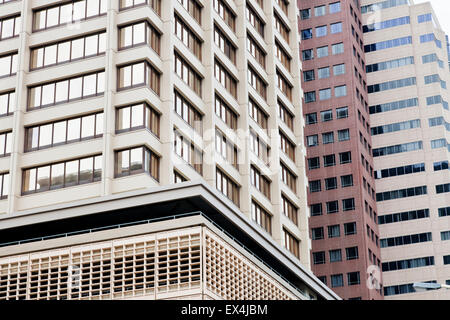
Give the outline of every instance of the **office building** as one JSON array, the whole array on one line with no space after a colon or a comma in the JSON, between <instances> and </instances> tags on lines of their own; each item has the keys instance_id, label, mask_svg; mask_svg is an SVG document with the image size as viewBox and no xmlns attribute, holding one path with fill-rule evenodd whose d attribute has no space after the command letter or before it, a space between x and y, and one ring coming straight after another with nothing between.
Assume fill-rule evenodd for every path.
<instances>
[{"instance_id":1,"label":"office building","mask_svg":"<svg viewBox=\"0 0 450 320\"><path fill-rule=\"evenodd\" d=\"M299 38L295 28L298 12L295 1L241 0L180 0L176 1L142 0L1 1L0 6L0 139L2 147L0 163L1 181L0 224L3 245L0 262L2 275L0 287L1 298L54 299L72 299L150 297L159 299L188 296L239 298L338 298L310 273L310 246L306 198L305 157L300 80ZM184 199L186 190L182 186L204 185L195 197L206 197L212 187L217 207L221 201L265 240L258 244L244 239L240 242L253 245L255 252L270 239L272 254L260 253L264 263L257 268L251 263L258 263L227 237L217 238L221 233L209 222L192 219L186 223L161 223L144 231L130 228L124 233L103 233L96 230L152 218L151 210L162 213L150 205L141 216L138 211L128 216L99 213L134 207L137 200L133 195L168 190L173 199ZM170 248L163 259L178 259L179 267L172 281L172 271L147 269L164 276L150 281L149 288L162 286L165 295L151 296L155 291L145 291L141 266L144 252L153 252L158 244L179 247L178 257L172 258ZM177 205L165 207L164 216L203 210L194 206L184 208L181 200ZM213 296L202 289L208 275L214 273L216 290ZM234 293L237 274L245 279L242 290L253 293ZM88 240L71 236L83 230L92 230ZM233 269L233 280L228 280L229 266L235 264L244 269ZM194 253L188 263L184 259L184 250ZM182 271L181 264L189 264L189 276ZM30 238L41 239L39 244L26 244ZM262 283L256 293L251 285ZM241 232L235 239L250 237ZM118 268L113 280L113 265ZM126 205L114 206L116 200Z\"/></svg>"},{"instance_id":2,"label":"office building","mask_svg":"<svg viewBox=\"0 0 450 320\"><path fill-rule=\"evenodd\" d=\"M407 0L383 1L363 0L361 4L369 102L377 201L384 290L385 299L450 299L450 292L445 290L416 292L413 287L414 282L435 282L444 284L450 282L450 195L449 147L450 137L449 99L448 86L450 82L445 34L442 30L430 3L415 4Z\"/></svg>"}]
</instances>

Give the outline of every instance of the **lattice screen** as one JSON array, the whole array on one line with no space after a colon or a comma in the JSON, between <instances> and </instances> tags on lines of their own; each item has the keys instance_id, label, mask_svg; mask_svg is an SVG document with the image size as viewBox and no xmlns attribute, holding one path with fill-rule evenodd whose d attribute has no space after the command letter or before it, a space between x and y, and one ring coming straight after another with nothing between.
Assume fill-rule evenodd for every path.
<instances>
[{"instance_id":1,"label":"lattice screen","mask_svg":"<svg viewBox=\"0 0 450 320\"><path fill-rule=\"evenodd\" d=\"M0 259L0 300L18 300L22 299L41 300L127 299L131 298L161 299L181 297L187 295L203 293L202 281L203 271L205 275L205 287L219 297L226 299L290 299L295 297L278 282L206 228L197 227L173 231L71 247ZM203 254L206 259L202 271L202 246L207 246Z\"/></svg>"}]
</instances>

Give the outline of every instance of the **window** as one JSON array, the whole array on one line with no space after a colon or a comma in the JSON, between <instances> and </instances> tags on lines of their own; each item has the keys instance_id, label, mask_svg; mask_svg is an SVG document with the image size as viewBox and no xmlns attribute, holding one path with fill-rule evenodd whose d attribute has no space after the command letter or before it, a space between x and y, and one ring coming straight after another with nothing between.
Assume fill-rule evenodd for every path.
<instances>
[{"instance_id":1,"label":"window","mask_svg":"<svg viewBox=\"0 0 450 320\"><path fill-rule=\"evenodd\" d=\"M248 81L251 87L257 91L261 96L264 100L267 100L267 85L261 77L256 72L253 68L249 66L248 69ZM277 78L279 81L278 72L277 74Z\"/></svg>"},{"instance_id":2,"label":"window","mask_svg":"<svg viewBox=\"0 0 450 320\"><path fill-rule=\"evenodd\" d=\"M326 7L324 4L323 6L319 6L314 8L315 15L316 17L323 16L326 14Z\"/></svg>"},{"instance_id":3,"label":"window","mask_svg":"<svg viewBox=\"0 0 450 320\"><path fill-rule=\"evenodd\" d=\"M16 74L18 65L17 60L18 54L16 53L12 53L14 54L9 54L1 56L0 57L0 78L12 76Z\"/></svg>"},{"instance_id":4,"label":"window","mask_svg":"<svg viewBox=\"0 0 450 320\"><path fill-rule=\"evenodd\" d=\"M389 214L381 216L378 217L378 225L394 223L398 222L427 218L429 217L429 209L422 209L420 210L416 210L398 213Z\"/></svg>"},{"instance_id":5,"label":"window","mask_svg":"<svg viewBox=\"0 0 450 320\"><path fill-rule=\"evenodd\" d=\"M330 190L337 189L337 178L335 177L331 177L333 178L326 178L325 181L325 188L326 190Z\"/></svg>"},{"instance_id":6,"label":"window","mask_svg":"<svg viewBox=\"0 0 450 320\"><path fill-rule=\"evenodd\" d=\"M450 231L445 231L441 232L441 241L445 241L450 240Z\"/></svg>"},{"instance_id":7,"label":"window","mask_svg":"<svg viewBox=\"0 0 450 320\"><path fill-rule=\"evenodd\" d=\"M280 136L280 147L281 149L291 160L295 162L295 144L290 141L285 134L284 135L281 131L279 132Z\"/></svg>"},{"instance_id":8,"label":"window","mask_svg":"<svg viewBox=\"0 0 450 320\"><path fill-rule=\"evenodd\" d=\"M366 66L366 72L368 73L380 71L397 68L409 65L414 64L414 59L413 55L408 57L403 58L382 62L378 63L369 65Z\"/></svg>"},{"instance_id":9,"label":"window","mask_svg":"<svg viewBox=\"0 0 450 320\"><path fill-rule=\"evenodd\" d=\"M335 275L331 275L331 286L332 288L337 287L343 287L344 285L343 280L343 276L342 274L339 274Z\"/></svg>"},{"instance_id":10,"label":"window","mask_svg":"<svg viewBox=\"0 0 450 320\"><path fill-rule=\"evenodd\" d=\"M76 118L25 128L25 139L26 143L25 148L25 152L48 148L80 141L102 137L103 133L103 113L98 113Z\"/></svg>"},{"instance_id":11,"label":"window","mask_svg":"<svg viewBox=\"0 0 450 320\"><path fill-rule=\"evenodd\" d=\"M312 81L315 80L315 74L314 70L307 70L309 71L304 71L303 74L303 81L306 82Z\"/></svg>"},{"instance_id":12,"label":"window","mask_svg":"<svg viewBox=\"0 0 450 320\"><path fill-rule=\"evenodd\" d=\"M328 201L330 202L326 202L327 214L337 213L339 210L338 205L338 201Z\"/></svg>"},{"instance_id":13,"label":"window","mask_svg":"<svg viewBox=\"0 0 450 320\"><path fill-rule=\"evenodd\" d=\"M318 135L313 135L311 136L307 136L307 146L310 147L314 146L318 146L319 142L318 144Z\"/></svg>"},{"instance_id":14,"label":"window","mask_svg":"<svg viewBox=\"0 0 450 320\"><path fill-rule=\"evenodd\" d=\"M281 72L277 69L276 75L277 85L278 87L291 102L292 100L292 86L287 80L284 76L282 76ZM264 88L264 92L266 91Z\"/></svg>"},{"instance_id":15,"label":"window","mask_svg":"<svg viewBox=\"0 0 450 320\"><path fill-rule=\"evenodd\" d=\"M291 252L292 254L298 258L300 258L299 253L299 240L294 237L294 236L284 229L283 228L283 232L284 236L283 235L284 244L285 248Z\"/></svg>"},{"instance_id":16,"label":"window","mask_svg":"<svg viewBox=\"0 0 450 320\"><path fill-rule=\"evenodd\" d=\"M333 44L332 47L332 54L335 55L344 53L344 44L342 43L336 43L338 44Z\"/></svg>"},{"instance_id":17,"label":"window","mask_svg":"<svg viewBox=\"0 0 450 320\"><path fill-rule=\"evenodd\" d=\"M327 35L327 26L320 26L315 28L316 32L316 37L322 37Z\"/></svg>"},{"instance_id":18,"label":"window","mask_svg":"<svg viewBox=\"0 0 450 320\"><path fill-rule=\"evenodd\" d=\"M401 270L414 268L430 266L435 264L433 256L427 256L429 257L424 257L413 259L395 261L387 262L382 263L382 271L385 272Z\"/></svg>"},{"instance_id":19,"label":"window","mask_svg":"<svg viewBox=\"0 0 450 320\"><path fill-rule=\"evenodd\" d=\"M257 203L253 200L252 201L251 212L253 221L254 221L266 231L270 234L271 234L271 215Z\"/></svg>"},{"instance_id":20,"label":"window","mask_svg":"<svg viewBox=\"0 0 450 320\"><path fill-rule=\"evenodd\" d=\"M235 204L239 207L239 191L240 187L226 175L223 171L218 168L216 168L216 187L218 191L219 191L231 200Z\"/></svg>"},{"instance_id":21,"label":"window","mask_svg":"<svg viewBox=\"0 0 450 320\"><path fill-rule=\"evenodd\" d=\"M315 91L311 91L313 92L306 92L304 93L304 97L305 103L309 103L317 101L316 100L316 95Z\"/></svg>"},{"instance_id":22,"label":"window","mask_svg":"<svg viewBox=\"0 0 450 320\"><path fill-rule=\"evenodd\" d=\"M12 138L12 132L7 132L3 133L0 133L0 157L3 157L8 156L11 154Z\"/></svg>"},{"instance_id":23,"label":"window","mask_svg":"<svg viewBox=\"0 0 450 320\"><path fill-rule=\"evenodd\" d=\"M309 184L310 193L319 192L321 191L321 181L319 180L313 180L315 181L310 181Z\"/></svg>"},{"instance_id":24,"label":"window","mask_svg":"<svg viewBox=\"0 0 450 320\"><path fill-rule=\"evenodd\" d=\"M138 6L143 5L147 5L151 7L158 15L161 15L161 0L120 0L119 4L120 10L121 10ZM191 1L187 0L178 0L185 8L188 6Z\"/></svg>"},{"instance_id":25,"label":"window","mask_svg":"<svg viewBox=\"0 0 450 320\"><path fill-rule=\"evenodd\" d=\"M408 16L404 16L406 17L402 17L383 21L375 23L368 25L364 25L363 28L363 33L365 33L395 27L403 25L410 24L410 17Z\"/></svg>"},{"instance_id":26,"label":"window","mask_svg":"<svg viewBox=\"0 0 450 320\"><path fill-rule=\"evenodd\" d=\"M289 218L295 225L298 225L298 210L296 206L289 200L283 195L282 196L282 210L283 214Z\"/></svg>"},{"instance_id":27,"label":"window","mask_svg":"<svg viewBox=\"0 0 450 320\"><path fill-rule=\"evenodd\" d=\"M319 90L319 100L321 100L322 101L331 99L331 89L329 88L325 89L323 89Z\"/></svg>"},{"instance_id":28,"label":"window","mask_svg":"<svg viewBox=\"0 0 450 320\"><path fill-rule=\"evenodd\" d=\"M101 180L102 170L102 156L98 155L85 158L72 160L23 170L23 175L22 194L24 195L46 191L63 188L88 183L96 182Z\"/></svg>"},{"instance_id":29,"label":"window","mask_svg":"<svg viewBox=\"0 0 450 320\"><path fill-rule=\"evenodd\" d=\"M250 53L263 68L265 68L265 60L266 54L265 52L249 34L247 34L247 49Z\"/></svg>"},{"instance_id":30,"label":"window","mask_svg":"<svg viewBox=\"0 0 450 320\"><path fill-rule=\"evenodd\" d=\"M0 117L3 117L11 115L14 109L15 99L15 93L16 92L12 91L11 92L7 92L3 93L0 94Z\"/></svg>"},{"instance_id":31,"label":"window","mask_svg":"<svg viewBox=\"0 0 450 320\"><path fill-rule=\"evenodd\" d=\"M319 227L317 228L312 228L312 240L319 240L324 239L324 234L323 227Z\"/></svg>"},{"instance_id":32,"label":"window","mask_svg":"<svg viewBox=\"0 0 450 320\"><path fill-rule=\"evenodd\" d=\"M366 45L364 47L364 52L369 53L367 52L372 52L397 47L399 46L408 45L412 43L412 39L411 35L406 37L398 38L385 41Z\"/></svg>"},{"instance_id":33,"label":"window","mask_svg":"<svg viewBox=\"0 0 450 320\"><path fill-rule=\"evenodd\" d=\"M309 158L308 161L308 169L311 170L320 168L320 159L319 157L315 157L313 158Z\"/></svg>"},{"instance_id":34,"label":"window","mask_svg":"<svg viewBox=\"0 0 450 320\"><path fill-rule=\"evenodd\" d=\"M0 176L0 200L4 200L8 198L9 192L9 180L10 178L9 173L1 173Z\"/></svg>"},{"instance_id":35,"label":"window","mask_svg":"<svg viewBox=\"0 0 450 320\"><path fill-rule=\"evenodd\" d=\"M322 204L320 203L316 204L314 204L310 205L310 212L311 216L318 216L322 215Z\"/></svg>"},{"instance_id":36,"label":"window","mask_svg":"<svg viewBox=\"0 0 450 320\"><path fill-rule=\"evenodd\" d=\"M359 258L358 253L358 247L349 247L351 248L346 248L346 260L354 260Z\"/></svg>"},{"instance_id":37,"label":"window","mask_svg":"<svg viewBox=\"0 0 450 320\"><path fill-rule=\"evenodd\" d=\"M235 28L235 22L236 18L234 14L225 3L221 0L213 0L213 5L214 9L225 22L231 29L234 33L236 31ZM196 4L198 7L198 12L200 12L201 8L196 2ZM201 22L200 15L197 15L200 17L196 20L200 23Z\"/></svg>"},{"instance_id":38,"label":"window","mask_svg":"<svg viewBox=\"0 0 450 320\"><path fill-rule=\"evenodd\" d=\"M416 142L415 142L403 144L392 146L373 149L373 157L376 157L390 155L399 153L410 152L423 149L423 145L422 141L418 141Z\"/></svg>"},{"instance_id":39,"label":"window","mask_svg":"<svg viewBox=\"0 0 450 320\"><path fill-rule=\"evenodd\" d=\"M218 117L224 122L226 123L228 127L234 130L238 129L237 128L237 115L217 94L215 97L215 112Z\"/></svg>"},{"instance_id":40,"label":"window","mask_svg":"<svg viewBox=\"0 0 450 320\"><path fill-rule=\"evenodd\" d=\"M284 23L276 13L276 11L274 11L274 24L275 28L280 34L285 41L289 44L289 27L286 25Z\"/></svg>"},{"instance_id":41,"label":"window","mask_svg":"<svg viewBox=\"0 0 450 320\"><path fill-rule=\"evenodd\" d=\"M333 66L333 72L334 76L337 76L342 75L346 73L345 68L345 64L341 64Z\"/></svg>"},{"instance_id":42,"label":"window","mask_svg":"<svg viewBox=\"0 0 450 320\"><path fill-rule=\"evenodd\" d=\"M325 264L325 252L323 251L321 252L313 252L313 262L315 265L320 264Z\"/></svg>"},{"instance_id":43,"label":"window","mask_svg":"<svg viewBox=\"0 0 450 320\"><path fill-rule=\"evenodd\" d=\"M311 114L306 114L305 119L306 119L306 123L307 125L316 124L318 122L317 119L317 113L309 113Z\"/></svg>"},{"instance_id":44,"label":"window","mask_svg":"<svg viewBox=\"0 0 450 320\"><path fill-rule=\"evenodd\" d=\"M323 156L324 163L324 167L328 167L333 166L336 164L335 157L335 155L333 154L329 155L327 155Z\"/></svg>"},{"instance_id":45,"label":"window","mask_svg":"<svg viewBox=\"0 0 450 320\"><path fill-rule=\"evenodd\" d=\"M250 169L250 181L252 186L253 186L259 191L266 197L270 200L270 181L263 175L261 173L256 167L252 165Z\"/></svg>"},{"instance_id":46,"label":"window","mask_svg":"<svg viewBox=\"0 0 450 320\"><path fill-rule=\"evenodd\" d=\"M238 150L236 146L218 129L216 127L215 145L215 149L217 153L221 155L223 159L224 159L230 164L237 169L238 169Z\"/></svg>"},{"instance_id":47,"label":"window","mask_svg":"<svg viewBox=\"0 0 450 320\"><path fill-rule=\"evenodd\" d=\"M281 169L281 179L295 194L296 192L296 178L297 178L294 173L291 172L284 164L280 163Z\"/></svg>"},{"instance_id":48,"label":"window","mask_svg":"<svg viewBox=\"0 0 450 320\"><path fill-rule=\"evenodd\" d=\"M328 237L331 238L340 237L340 225L331 225L333 226L328 226Z\"/></svg>"},{"instance_id":49,"label":"window","mask_svg":"<svg viewBox=\"0 0 450 320\"><path fill-rule=\"evenodd\" d=\"M369 110L370 114L373 114L385 112L397 110L406 108L418 106L418 100L417 98L414 98L410 99L392 102L380 105L373 106L369 107ZM427 97L427 104L429 102Z\"/></svg>"},{"instance_id":50,"label":"window","mask_svg":"<svg viewBox=\"0 0 450 320\"><path fill-rule=\"evenodd\" d=\"M330 76L330 69L329 67L325 67L323 68L319 68L318 71L318 78L320 79L329 78Z\"/></svg>"},{"instance_id":51,"label":"window","mask_svg":"<svg viewBox=\"0 0 450 320\"><path fill-rule=\"evenodd\" d=\"M174 128L174 133L175 137L174 144L174 152L181 158L191 166L193 167L195 171L201 175L203 174L203 151L199 148L191 141Z\"/></svg>"},{"instance_id":52,"label":"window","mask_svg":"<svg viewBox=\"0 0 450 320\"><path fill-rule=\"evenodd\" d=\"M369 94L379 92L396 89L416 85L416 78L414 77L411 77L407 78L398 80L390 81L378 84L367 86L367 90Z\"/></svg>"},{"instance_id":53,"label":"window","mask_svg":"<svg viewBox=\"0 0 450 320\"><path fill-rule=\"evenodd\" d=\"M336 111L336 118L339 119L348 118L349 114L348 113L348 107L340 107L342 108L337 108Z\"/></svg>"},{"instance_id":54,"label":"window","mask_svg":"<svg viewBox=\"0 0 450 320\"><path fill-rule=\"evenodd\" d=\"M175 71L174 69L175 74L179 76L181 80L187 84L198 96L202 96L202 78L200 74L195 70L191 66L183 57L176 52L174 52L174 61ZM217 67L216 63L215 74L217 80L217 75L216 71ZM225 79L222 80L225 81Z\"/></svg>"},{"instance_id":55,"label":"window","mask_svg":"<svg viewBox=\"0 0 450 320\"><path fill-rule=\"evenodd\" d=\"M416 128L420 128L421 124L420 119L415 119L417 120L412 120L403 122L395 123L387 125L371 128L371 133L373 136L376 135L394 132L405 130L415 129Z\"/></svg>"},{"instance_id":56,"label":"window","mask_svg":"<svg viewBox=\"0 0 450 320\"><path fill-rule=\"evenodd\" d=\"M198 133L202 135L202 116L198 110L189 102L176 90L174 90L174 111Z\"/></svg>"},{"instance_id":57,"label":"window","mask_svg":"<svg viewBox=\"0 0 450 320\"><path fill-rule=\"evenodd\" d=\"M326 110L321 112L321 121L323 122L332 121L333 119L333 115L332 110Z\"/></svg>"},{"instance_id":58,"label":"window","mask_svg":"<svg viewBox=\"0 0 450 320\"><path fill-rule=\"evenodd\" d=\"M317 56L318 58L327 57L328 55L328 46L324 46L322 47L318 47L317 50Z\"/></svg>"},{"instance_id":59,"label":"window","mask_svg":"<svg viewBox=\"0 0 450 320\"><path fill-rule=\"evenodd\" d=\"M434 170L435 171L448 170L449 168L449 163L446 159L446 161L435 162L433 166Z\"/></svg>"},{"instance_id":60,"label":"window","mask_svg":"<svg viewBox=\"0 0 450 320\"><path fill-rule=\"evenodd\" d=\"M310 27L309 29L305 29L301 31L301 39L303 40L312 39L313 35L312 33L312 29Z\"/></svg>"},{"instance_id":61,"label":"window","mask_svg":"<svg viewBox=\"0 0 450 320\"><path fill-rule=\"evenodd\" d=\"M305 61L312 60L314 57L314 53L313 49L306 49L308 50L303 50L302 53L302 60Z\"/></svg>"},{"instance_id":62,"label":"window","mask_svg":"<svg viewBox=\"0 0 450 320\"><path fill-rule=\"evenodd\" d=\"M135 148L117 151L115 153L115 178L126 176L143 173L147 173L157 181L159 181L159 177L160 171L159 166L160 158L153 152L146 147L139 147Z\"/></svg>"},{"instance_id":63,"label":"window","mask_svg":"<svg viewBox=\"0 0 450 320\"><path fill-rule=\"evenodd\" d=\"M404 198L423 195L427 194L427 186L418 186L420 187L415 187L404 189L397 190L378 193L376 195L376 201L378 202L391 200Z\"/></svg>"},{"instance_id":64,"label":"window","mask_svg":"<svg viewBox=\"0 0 450 320\"><path fill-rule=\"evenodd\" d=\"M429 233L414 234L402 236L388 238L382 239L380 241L380 247L383 248L407 245L432 241L432 232L427 232Z\"/></svg>"},{"instance_id":65,"label":"window","mask_svg":"<svg viewBox=\"0 0 450 320\"><path fill-rule=\"evenodd\" d=\"M258 16L254 9L247 4L246 9L246 18L259 34L264 38L264 29L265 25L261 18Z\"/></svg>"},{"instance_id":66,"label":"window","mask_svg":"<svg viewBox=\"0 0 450 320\"><path fill-rule=\"evenodd\" d=\"M14 17L9 17L0 19L0 41L11 38L16 37L18 37L21 30L21 17L19 16L12 16Z\"/></svg>"},{"instance_id":67,"label":"window","mask_svg":"<svg viewBox=\"0 0 450 320\"><path fill-rule=\"evenodd\" d=\"M342 254L341 249L338 249L334 250L330 250L329 253L330 262L338 262L342 261Z\"/></svg>"},{"instance_id":68,"label":"window","mask_svg":"<svg viewBox=\"0 0 450 320\"><path fill-rule=\"evenodd\" d=\"M441 217L450 216L450 207L445 207L443 208L439 208L438 211L439 217Z\"/></svg>"},{"instance_id":69,"label":"window","mask_svg":"<svg viewBox=\"0 0 450 320\"><path fill-rule=\"evenodd\" d=\"M448 183L446 184L436 185L435 188L436 188L436 192L437 194L446 193L450 192L450 183Z\"/></svg>"},{"instance_id":70,"label":"window","mask_svg":"<svg viewBox=\"0 0 450 320\"><path fill-rule=\"evenodd\" d=\"M106 14L107 8L107 0L73 0L68 3L67 2L63 4L45 8L33 12L33 31L41 30L61 25L75 22Z\"/></svg>"},{"instance_id":71,"label":"window","mask_svg":"<svg viewBox=\"0 0 450 320\"><path fill-rule=\"evenodd\" d=\"M340 164L344 164L351 163L352 159L351 158L351 152L349 151L347 152L339 153L340 163Z\"/></svg>"},{"instance_id":72,"label":"window","mask_svg":"<svg viewBox=\"0 0 450 320\"><path fill-rule=\"evenodd\" d=\"M283 48L278 41L275 41L275 53L276 57L280 60L284 67L289 71L290 71L290 64L291 58L288 54Z\"/></svg>"},{"instance_id":73,"label":"window","mask_svg":"<svg viewBox=\"0 0 450 320\"><path fill-rule=\"evenodd\" d=\"M356 224L356 222L353 222L349 223L345 223L344 226L344 233L347 237L347 235L352 235L357 233Z\"/></svg>"},{"instance_id":74,"label":"window","mask_svg":"<svg viewBox=\"0 0 450 320\"><path fill-rule=\"evenodd\" d=\"M160 91L160 75L156 69L146 61L137 63L120 67L118 69L119 82L118 83L118 89L121 90L128 89L133 87L142 86L147 86L151 89L159 96Z\"/></svg>"},{"instance_id":75,"label":"window","mask_svg":"<svg viewBox=\"0 0 450 320\"><path fill-rule=\"evenodd\" d=\"M341 176L341 187L348 187L353 186L353 175L344 175L346 176Z\"/></svg>"},{"instance_id":76,"label":"window","mask_svg":"<svg viewBox=\"0 0 450 320\"><path fill-rule=\"evenodd\" d=\"M175 184L185 182L187 181L187 179L177 171L175 169L174 171L174 182Z\"/></svg>"},{"instance_id":77,"label":"window","mask_svg":"<svg viewBox=\"0 0 450 320\"><path fill-rule=\"evenodd\" d=\"M322 136L322 142L323 144L327 144L334 143L334 132L326 132L328 133L323 133Z\"/></svg>"},{"instance_id":78,"label":"window","mask_svg":"<svg viewBox=\"0 0 450 320\"><path fill-rule=\"evenodd\" d=\"M281 120L287 125L287 127L293 131L294 129L294 125L293 123L294 117L292 113L278 100L278 115Z\"/></svg>"},{"instance_id":79,"label":"window","mask_svg":"<svg viewBox=\"0 0 450 320\"><path fill-rule=\"evenodd\" d=\"M121 27L119 27L119 49L123 49L136 46L142 44L146 44L152 48L156 53L160 54L160 39L161 35L149 22L144 21ZM180 32L177 17L175 22L176 28L175 30L177 37L178 35L183 42L183 38L178 34Z\"/></svg>"},{"instance_id":80,"label":"window","mask_svg":"<svg viewBox=\"0 0 450 320\"><path fill-rule=\"evenodd\" d=\"M333 34L339 33L342 32L342 22L340 22L336 23L330 24L330 33Z\"/></svg>"},{"instance_id":81,"label":"window","mask_svg":"<svg viewBox=\"0 0 450 320\"><path fill-rule=\"evenodd\" d=\"M343 207L343 211L348 211L355 210L355 202L354 198L349 198L351 199L346 199L342 200Z\"/></svg>"},{"instance_id":82,"label":"window","mask_svg":"<svg viewBox=\"0 0 450 320\"><path fill-rule=\"evenodd\" d=\"M202 43L198 36L194 33L188 25L175 13L175 18L174 33L177 38L189 49L200 61L201 59L201 49ZM232 53L230 49L229 44L224 41L226 38L222 37L220 32L215 26L214 35L214 41L224 53L228 53L228 57L232 59ZM228 49L228 51L225 50Z\"/></svg>"},{"instance_id":83,"label":"window","mask_svg":"<svg viewBox=\"0 0 450 320\"><path fill-rule=\"evenodd\" d=\"M347 95L347 90L346 85L341 85L343 86L338 86L334 88L335 90L335 97L343 97ZM331 96L331 91L330 94Z\"/></svg>"},{"instance_id":84,"label":"window","mask_svg":"<svg viewBox=\"0 0 450 320\"><path fill-rule=\"evenodd\" d=\"M300 10L300 14L301 20L306 20L311 18L311 10L309 7L308 9L304 9Z\"/></svg>"},{"instance_id":85,"label":"window","mask_svg":"<svg viewBox=\"0 0 450 320\"><path fill-rule=\"evenodd\" d=\"M250 130L249 141L250 146L250 150L262 160L265 164L269 164L269 156L270 150L268 146L257 134L254 130Z\"/></svg>"},{"instance_id":86,"label":"window","mask_svg":"<svg viewBox=\"0 0 450 320\"><path fill-rule=\"evenodd\" d=\"M345 141L350 140L350 133L349 129L345 129L343 130L339 130L338 133L338 138L340 142Z\"/></svg>"},{"instance_id":87,"label":"window","mask_svg":"<svg viewBox=\"0 0 450 320\"><path fill-rule=\"evenodd\" d=\"M341 11L341 4L340 2L337 2L329 4L329 8L330 14L336 13Z\"/></svg>"},{"instance_id":88,"label":"window","mask_svg":"<svg viewBox=\"0 0 450 320\"><path fill-rule=\"evenodd\" d=\"M360 273L358 272L350 272L352 273L347 273L347 282L349 286L353 285L357 285L360 284Z\"/></svg>"},{"instance_id":89,"label":"window","mask_svg":"<svg viewBox=\"0 0 450 320\"><path fill-rule=\"evenodd\" d=\"M410 165L393 168L378 170L375 173L375 178L378 179L404 175L423 172L425 171L425 163L420 163L418 164Z\"/></svg>"},{"instance_id":90,"label":"window","mask_svg":"<svg viewBox=\"0 0 450 320\"><path fill-rule=\"evenodd\" d=\"M105 71L94 73L54 82L52 82L28 88L28 110L46 107L79 99L100 95L104 94L105 84Z\"/></svg>"}]
</instances>

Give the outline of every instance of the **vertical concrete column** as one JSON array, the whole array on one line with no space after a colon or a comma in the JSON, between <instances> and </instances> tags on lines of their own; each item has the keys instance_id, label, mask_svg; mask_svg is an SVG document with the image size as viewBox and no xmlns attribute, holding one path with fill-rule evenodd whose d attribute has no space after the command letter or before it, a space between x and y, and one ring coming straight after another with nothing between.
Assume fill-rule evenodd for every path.
<instances>
[{"instance_id":1,"label":"vertical concrete column","mask_svg":"<svg viewBox=\"0 0 450 320\"><path fill-rule=\"evenodd\" d=\"M17 202L21 195L22 182L21 161L21 157L23 153L24 139L23 117L27 109L27 88L25 84L28 71L28 67L30 59L30 52L28 48L28 38L32 28L32 18L31 1L22 1L21 14L21 29L19 37L18 59L17 60L18 64L15 89L16 100L12 107L14 111L12 128L13 136L10 161L10 179L7 214L12 215L16 210Z\"/></svg>"}]
</instances>

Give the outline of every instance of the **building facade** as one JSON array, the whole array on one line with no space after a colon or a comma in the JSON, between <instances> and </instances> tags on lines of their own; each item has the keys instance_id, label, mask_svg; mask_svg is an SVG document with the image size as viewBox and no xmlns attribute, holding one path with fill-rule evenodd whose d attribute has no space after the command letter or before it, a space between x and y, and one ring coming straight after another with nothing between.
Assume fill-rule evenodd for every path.
<instances>
[{"instance_id":1,"label":"building facade","mask_svg":"<svg viewBox=\"0 0 450 320\"><path fill-rule=\"evenodd\" d=\"M257 225L306 268L310 269L310 245L306 199L305 154L303 130L298 32L290 27L296 25L298 10L295 1L217 0L212 1L192 0L165 1L157 0L90 0L58 1L54 0L4 1L0 2L0 137L2 148L0 162L1 183L0 226L21 213L70 204L74 201L90 201L131 191L162 187L188 181L203 181L219 191L228 202Z\"/></svg>"},{"instance_id":2,"label":"building facade","mask_svg":"<svg viewBox=\"0 0 450 320\"><path fill-rule=\"evenodd\" d=\"M445 35L439 25L430 3L416 4L408 0L380 1L363 0L361 4L365 51L374 164L376 178L377 202L385 299L450 299L450 293L444 290L417 292L413 289L413 282L435 282L444 284L450 282L450 228L449 207L450 203L449 140L450 121L448 104L449 98L448 87L450 79Z\"/></svg>"},{"instance_id":3,"label":"building facade","mask_svg":"<svg viewBox=\"0 0 450 320\"><path fill-rule=\"evenodd\" d=\"M344 299L382 299L381 261L377 220L378 211L375 199L375 186L370 129L362 22L358 1L315 1L303 0L298 2L299 9L300 56L302 60L302 85L304 93L305 139L307 150L308 202L310 209L310 217L309 222L312 241L312 269L318 277Z\"/></svg>"}]
</instances>

